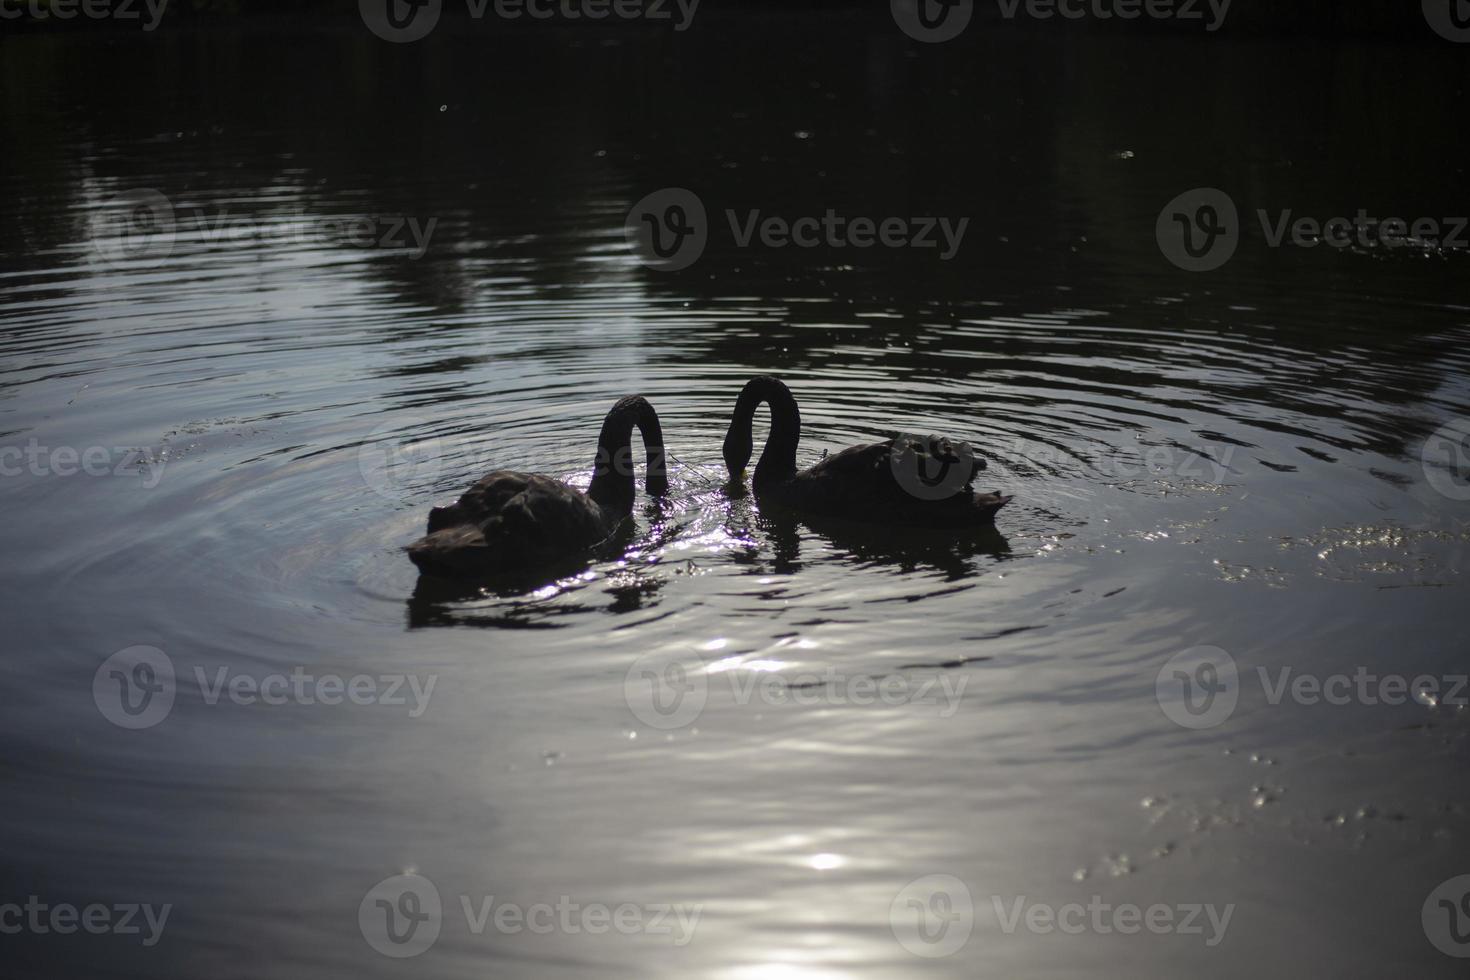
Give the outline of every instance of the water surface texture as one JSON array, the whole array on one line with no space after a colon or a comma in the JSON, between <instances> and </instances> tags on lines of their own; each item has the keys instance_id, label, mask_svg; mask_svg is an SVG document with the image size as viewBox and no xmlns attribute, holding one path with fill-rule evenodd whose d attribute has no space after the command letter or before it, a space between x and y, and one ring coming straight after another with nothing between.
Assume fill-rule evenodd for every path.
<instances>
[{"instance_id":1,"label":"water surface texture","mask_svg":"<svg viewBox=\"0 0 1470 980\"><path fill-rule=\"evenodd\" d=\"M951 46L916 44L883 15L707 12L687 31L640 23L448 30L410 46L381 42L353 18L146 34L21 32L0 43L0 437L6 529L0 902L171 906L159 935L26 930L0 939L13 975L332 977L1253 977L1459 975L1470 918L1430 894L1470 868L1466 585L1470 476L1470 257L1454 247L1272 247L1255 215L1448 217L1464 211L1464 48L1441 40L1300 42L994 24ZM655 403L674 457L668 500L640 499L622 548L527 593L457 592L422 582L402 551L436 504L496 466L536 470L586 484L602 414L631 391ZM719 445L739 386L761 372L784 377L802 405L801 462L899 430L968 438L989 462L980 486L1015 494L992 533L955 542L791 521L726 492ZM822 216L969 219L958 248L741 245L727 218ZM1214 272L1183 272L1161 252L1155 228L1166 202L1199 186L1225 190L1242 215L1237 252ZM709 214L705 251L682 271L652 269L624 234L630 206L664 187L691 190ZM1069 907L1165 906L1172 925L1155 930L1089 910L1048 929L1046 916ZM1439 694L1384 692L1382 677L1436 679ZM1171 700L1177 670L1222 700ZM1289 684L1352 679L1335 704Z\"/></svg>"}]
</instances>

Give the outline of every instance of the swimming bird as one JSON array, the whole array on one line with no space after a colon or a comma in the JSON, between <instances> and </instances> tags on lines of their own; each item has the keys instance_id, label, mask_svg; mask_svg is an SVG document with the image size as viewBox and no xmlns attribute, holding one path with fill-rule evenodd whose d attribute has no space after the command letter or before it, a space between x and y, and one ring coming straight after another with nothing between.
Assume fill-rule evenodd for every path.
<instances>
[{"instance_id":1,"label":"swimming bird","mask_svg":"<svg viewBox=\"0 0 1470 980\"><path fill-rule=\"evenodd\" d=\"M900 434L876 444L854 446L826 456L808 469L797 471L796 450L800 435L800 418L796 400L785 384L773 376L760 376L749 381L740 393L722 449L732 483L739 484L753 451L752 424L756 408L763 402L770 406L771 429L751 482L756 498L796 511L871 523L923 527L956 528L990 525L996 512L1013 498L997 493L976 493L970 483L985 464L966 443L936 437L922 438Z\"/></svg>"},{"instance_id":2,"label":"swimming bird","mask_svg":"<svg viewBox=\"0 0 1470 980\"><path fill-rule=\"evenodd\" d=\"M635 425L642 436L647 457L646 486L649 495L663 496L668 488L663 440L657 413L641 395L619 399L606 416L599 437L592 480L585 493L553 477L507 470L492 471L473 484L454 504L430 509L426 535L408 546L409 557L423 573L448 577L518 572L581 555L611 537L631 514L635 495L630 436Z\"/></svg>"}]
</instances>

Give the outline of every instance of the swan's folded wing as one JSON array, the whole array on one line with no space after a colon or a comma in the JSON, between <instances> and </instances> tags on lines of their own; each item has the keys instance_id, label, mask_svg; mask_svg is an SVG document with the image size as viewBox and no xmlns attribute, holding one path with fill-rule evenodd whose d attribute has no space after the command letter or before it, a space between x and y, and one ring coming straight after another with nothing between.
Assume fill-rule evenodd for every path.
<instances>
[{"instance_id":1,"label":"swan's folded wing","mask_svg":"<svg viewBox=\"0 0 1470 980\"><path fill-rule=\"evenodd\" d=\"M500 512L516 497L525 492L537 479L537 475L511 471L497 471L486 475L469 488L461 497L457 505L472 519L476 516L488 517Z\"/></svg>"},{"instance_id":2,"label":"swan's folded wing","mask_svg":"<svg viewBox=\"0 0 1470 980\"><path fill-rule=\"evenodd\" d=\"M881 443L849 447L827 456L806 470L804 474L814 478L841 480L872 480L875 473L889 471L891 445L890 441Z\"/></svg>"},{"instance_id":3,"label":"swan's folded wing","mask_svg":"<svg viewBox=\"0 0 1470 980\"><path fill-rule=\"evenodd\" d=\"M525 491L535 475L512 471L494 471L483 477L462 494L456 502L447 506L431 508L427 531L431 533L450 527L473 523L480 524L498 515L511 500Z\"/></svg>"},{"instance_id":4,"label":"swan's folded wing","mask_svg":"<svg viewBox=\"0 0 1470 980\"><path fill-rule=\"evenodd\" d=\"M595 502L570 486L548 477L535 474L528 479L522 492L508 500L496 516L482 525L487 546L498 552L498 560L510 564L526 564L564 556L595 546L610 534L617 522L610 519Z\"/></svg>"},{"instance_id":5,"label":"swan's folded wing","mask_svg":"<svg viewBox=\"0 0 1470 980\"><path fill-rule=\"evenodd\" d=\"M875 476L884 481L895 476L895 451L901 454L914 453L926 471L936 469L947 463L951 465L963 464L967 467L963 480L955 481L957 485L968 485L983 466L965 443L954 444L943 438L932 446L923 440L905 436L878 443L850 447L826 457L805 472L825 478L873 480Z\"/></svg>"},{"instance_id":6,"label":"swan's folded wing","mask_svg":"<svg viewBox=\"0 0 1470 980\"><path fill-rule=\"evenodd\" d=\"M456 571L485 571L526 566L594 547L614 529L599 506L574 488L544 475L501 472L492 474L475 485L453 506L437 509L431 519L431 532L408 547L411 558L422 568ZM447 522L435 528L434 521Z\"/></svg>"},{"instance_id":7,"label":"swan's folded wing","mask_svg":"<svg viewBox=\"0 0 1470 980\"><path fill-rule=\"evenodd\" d=\"M799 475L799 479L851 488L858 493L866 493L874 505L885 499L901 504L913 503L911 489L916 481L937 487L947 487L957 500L968 499L973 493L972 481L983 465L965 443L955 444L943 438L932 442L908 436L897 436L884 442L851 447L830 455ZM924 501L937 502L940 498L925 495ZM964 466L963 472L950 468Z\"/></svg>"}]
</instances>

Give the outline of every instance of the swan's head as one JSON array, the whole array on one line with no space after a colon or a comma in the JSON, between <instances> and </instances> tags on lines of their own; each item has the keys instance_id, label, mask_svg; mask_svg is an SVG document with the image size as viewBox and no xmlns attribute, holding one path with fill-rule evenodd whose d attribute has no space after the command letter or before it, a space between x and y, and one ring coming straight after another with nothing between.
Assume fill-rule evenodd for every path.
<instances>
[{"instance_id":1,"label":"swan's head","mask_svg":"<svg viewBox=\"0 0 1470 980\"><path fill-rule=\"evenodd\" d=\"M743 481L745 469L753 453L752 425L749 418L742 419L738 417L733 421L723 443L723 455L730 481L737 483Z\"/></svg>"}]
</instances>

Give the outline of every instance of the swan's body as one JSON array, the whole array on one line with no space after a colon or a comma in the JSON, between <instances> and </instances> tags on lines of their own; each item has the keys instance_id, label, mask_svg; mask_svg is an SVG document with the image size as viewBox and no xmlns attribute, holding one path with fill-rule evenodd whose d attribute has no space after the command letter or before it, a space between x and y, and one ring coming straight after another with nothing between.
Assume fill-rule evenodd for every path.
<instances>
[{"instance_id":1,"label":"swan's body","mask_svg":"<svg viewBox=\"0 0 1470 980\"><path fill-rule=\"evenodd\" d=\"M741 391L724 444L724 456L732 481L738 482L753 452L752 427L755 410L763 401L771 406L771 431L751 480L757 498L797 511L863 522L922 527L958 528L991 525L996 512L1013 498L1004 494L975 492L971 481L985 465L964 443L899 435L878 443L851 447L825 457L807 470L796 470L795 452L800 435L800 419L796 401L784 383L766 375L752 380Z\"/></svg>"},{"instance_id":2,"label":"swan's body","mask_svg":"<svg viewBox=\"0 0 1470 980\"><path fill-rule=\"evenodd\" d=\"M410 557L423 573L444 576L486 575L522 571L579 555L608 539L631 514L635 491L630 451L632 428L640 429L647 456L646 488L651 495L662 495L668 490L662 436L656 412L642 396L628 396L615 404L605 419L600 434L592 481L585 493L549 476L505 470L491 472L476 482L452 505L431 508L426 535L407 547Z\"/></svg>"}]
</instances>

